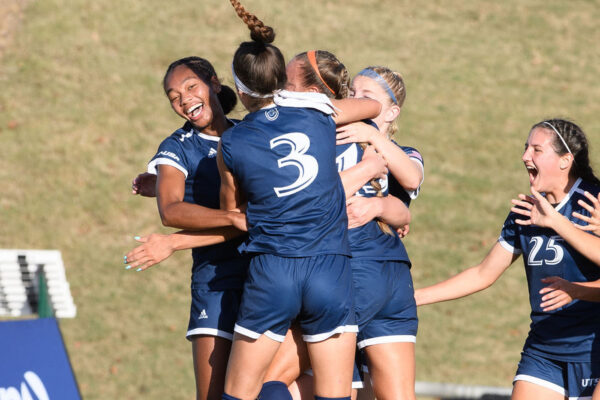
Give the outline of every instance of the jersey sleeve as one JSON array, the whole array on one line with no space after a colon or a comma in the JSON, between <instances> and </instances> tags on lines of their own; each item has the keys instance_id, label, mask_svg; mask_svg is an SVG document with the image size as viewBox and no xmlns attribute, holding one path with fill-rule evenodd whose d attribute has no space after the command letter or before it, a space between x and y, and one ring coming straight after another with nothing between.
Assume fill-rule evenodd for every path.
<instances>
[{"instance_id":1,"label":"jersey sleeve","mask_svg":"<svg viewBox=\"0 0 600 400\"><path fill-rule=\"evenodd\" d=\"M181 171L187 179L188 173L188 168L186 164L186 158L181 143L174 134L164 140L160 145L157 152L147 165L147 172L154 174L157 174L159 165L169 165Z\"/></svg>"},{"instance_id":2,"label":"jersey sleeve","mask_svg":"<svg viewBox=\"0 0 600 400\"><path fill-rule=\"evenodd\" d=\"M515 221L516 218L518 218L517 214L511 212L507 217L502 228L499 239L498 240L502 247L511 253L516 254L520 254L523 252L520 241L520 227Z\"/></svg>"}]
</instances>

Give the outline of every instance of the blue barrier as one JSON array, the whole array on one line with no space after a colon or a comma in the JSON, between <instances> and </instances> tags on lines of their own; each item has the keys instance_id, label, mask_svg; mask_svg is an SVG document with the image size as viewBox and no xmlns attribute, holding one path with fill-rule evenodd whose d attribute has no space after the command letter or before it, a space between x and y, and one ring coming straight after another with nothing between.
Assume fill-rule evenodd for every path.
<instances>
[{"instance_id":1,"label":"blue barrier","mask_svg":"<svg viewBox=\"0 0 600 400\"><path fill-rule=\"evenodd\" d=\"M6 321L0 322L0 400L80 400L81 398L74 374L72 370L57 322L55 318L43 318L32 320Z\"/></svg>"}]
</instances>

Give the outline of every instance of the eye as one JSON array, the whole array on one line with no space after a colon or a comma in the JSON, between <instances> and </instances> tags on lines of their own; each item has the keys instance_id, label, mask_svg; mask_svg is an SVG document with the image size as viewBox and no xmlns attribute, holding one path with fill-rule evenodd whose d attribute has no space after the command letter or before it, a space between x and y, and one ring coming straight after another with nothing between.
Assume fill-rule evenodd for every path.
<instances>
[{"instance_id":1,"label":"eye","mask_svg":"<svg viewBox=\"0 0 600 400\"><path fill-rule=\"evenodd\" d=\"M188 88L188 90L190 90L194 89L197 85L198 84L191 84Z\"/></svg>"},{"instance_id":2,"label":"eye","mask_svg":"<svg viewBox=\"0 0 600 400\"><path fill-rule=\"evenodd\" d=\"M175 97L170 97L169 100L171 103L178 101L180 97L178 96L173 96Z\"/></svg>"}]
</instances>

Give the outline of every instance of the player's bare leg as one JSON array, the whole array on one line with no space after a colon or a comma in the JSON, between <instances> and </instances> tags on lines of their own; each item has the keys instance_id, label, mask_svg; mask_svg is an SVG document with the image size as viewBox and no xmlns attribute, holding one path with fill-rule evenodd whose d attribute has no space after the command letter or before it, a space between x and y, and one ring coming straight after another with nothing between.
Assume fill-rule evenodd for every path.
<instances>
[{"instance_id":1,"label":"player's bare leg","mask_svg":"<svg viewBox=\"0 0 600 400\"><path fill-rule=\"evenodd\" d=\"M373 345L365 347L364 350L367 355L367 361L375 398L379 400L415 400L415 344L408 342L400 342L396 343L386 343Z\"/></svg>"},{"instance_id":2,"label":"player's bare leg","mask_svg":"<svg viewBox=\"0 0 600 400\"><path fill-rule=\"evenodd\" d=\"M200 335L192 336L192 344L193 360L196 384L196 400L220 400L223 392L227 362L231 346L231 341L220 337Z\"/></svg>"},{"instance_id":3,"label":"player's bare leg","mask_svg":"<svg viewBox=\"0 0 600 400\"><path fill-rule=\"evenodd\" d=\"M344 397L349 397L351 393L351 389L356 341L356 333L342 333L334 336L320 342L307 343L308 350L314 375L314 394L321 397L335 398Z\"/></svg>"},{"instance_id":4,"label":"player's bare leg","mask_svg":"<svg viewBox=\"0 0 600 400\"><path fill-rule=\"evenodd\" d=\"M254 400L260 391L266 372L281 343L262 334L258 339L252 339L246 336L235 333L228 364L225 385L225 393L236 398L244 400Z\"/></svg>"}]
</instances>

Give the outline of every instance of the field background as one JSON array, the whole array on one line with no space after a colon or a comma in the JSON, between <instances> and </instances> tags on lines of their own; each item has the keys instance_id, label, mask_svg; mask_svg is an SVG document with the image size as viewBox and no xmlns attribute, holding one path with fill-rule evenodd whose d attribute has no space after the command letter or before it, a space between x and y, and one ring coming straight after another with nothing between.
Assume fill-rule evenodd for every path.
<instances>
[{"instance_id":1,"label":"field background","mask_svg":"<svg viewBox=\"0 0 600 400\"><path fill-rule=\"evenodd\" d=\"M130 182L152 156L159 142L182 123L170 110L159 83L169 62L184 56L197 55L211 59L225 84L233 85L228 66L239 42L248 39L248 32L226 0L178 1L140 0L29 0L16 33L0 51L0 248L59 249L62 253L78 312L77 318L61 320L61 328L84 399L194 399L194 385L190 346L184 338L188 315L190 256L183 253L144 273L124 271L122 257L134 244L133 236L161 230L154 201L130 195ZM546 117L570 117L582 125L592 144L592 160L598 162L599 130L600 2L589 0L480 0L415 2L404 0L305 0L245 0L245 5L277 30L276 43L287 58L307 49L328 49L337 55L354 74L369 64L383 64L401 72L407 81L407 99L399 122L398 142L418 148L425 157L425 180L420 197L412 204L413 222L406 244L411 257L416 288L431 284L480 261L497 238L512 197L529 189L526 173L520 159L529 126ZM527 290L520 259L491 289L462 300L420 308L420 329L417 344L417 380L509 387L528 328Z\"/></svg>"}]
</instances>

